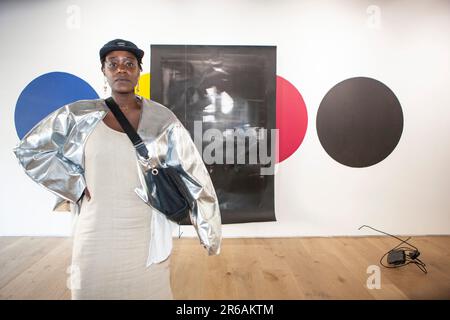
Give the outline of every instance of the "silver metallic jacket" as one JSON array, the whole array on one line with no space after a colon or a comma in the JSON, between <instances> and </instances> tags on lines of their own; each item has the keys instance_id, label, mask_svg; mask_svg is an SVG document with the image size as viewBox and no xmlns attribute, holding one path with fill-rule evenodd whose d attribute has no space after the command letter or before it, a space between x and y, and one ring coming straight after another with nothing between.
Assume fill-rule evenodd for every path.
<instances>
[{"instance_id":1,"label":"silver metallic jacket","mask_svg":"<svg viewBox=\"0 0 450 320\"><path fill-rule=\"evenodd\" d=\"M79 212L86 185L84 174L84 147L88 137L95 127L110 112L103 99L95 100L82 100L63 106L46 117L29 131L13 150L15 154L26 173L30 178L56 195L57 201L53 211L67 211L71 205L75 208L75 212ZM167 108L153 101L139 97L143 103L141 117L137 131L148 148L150 157L168 165L180 165L188 176L197 183L193 183L184 178L187 186L196 202L194 208L190 214L190 218L201 242L210 255L220 254L221 234L221 217L215 189L201 157L188 132L172 112ZM149 205L144 174L152 166L136 153L136 157L140 182L135 191L140 198Z\"/></svg>"}]
</instances>

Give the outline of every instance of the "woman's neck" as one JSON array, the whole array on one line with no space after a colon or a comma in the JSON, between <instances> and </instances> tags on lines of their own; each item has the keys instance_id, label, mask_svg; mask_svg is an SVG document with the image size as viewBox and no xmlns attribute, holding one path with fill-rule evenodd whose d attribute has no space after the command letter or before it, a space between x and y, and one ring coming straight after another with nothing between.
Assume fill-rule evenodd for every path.
<instances>
[{"instance_id":1,"label":"woman's neck","mask_svg":"<svg viewBox=\"0 0 450 320\"><path fill-rule=\"evenodd\" d=\"M135 108L139 108L136 96L135 96L134 92L129 92L131 93L112 93L112 97L113 97L115 102L122 108L129 109Z\"/></svg>"}]
</instances>

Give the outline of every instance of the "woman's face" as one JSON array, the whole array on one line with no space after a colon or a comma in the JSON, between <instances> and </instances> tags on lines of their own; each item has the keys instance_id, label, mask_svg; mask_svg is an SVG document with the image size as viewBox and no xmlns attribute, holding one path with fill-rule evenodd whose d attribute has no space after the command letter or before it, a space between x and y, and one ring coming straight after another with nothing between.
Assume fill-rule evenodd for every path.
<instances>
[{"instance_id":1,"label":"woman's face","mask_svg":"<svg viewBox=\"0 0 450 320\"><path fill-rule=\"evenodd\" d=\"M134 89L138 82L140 74L139 64L135 56L131 53L127 51L113 51L106 55L104 66L102 70L111 88L112 92L123 93L127 93L134 92Z\"/></svg>"}]
</instances>

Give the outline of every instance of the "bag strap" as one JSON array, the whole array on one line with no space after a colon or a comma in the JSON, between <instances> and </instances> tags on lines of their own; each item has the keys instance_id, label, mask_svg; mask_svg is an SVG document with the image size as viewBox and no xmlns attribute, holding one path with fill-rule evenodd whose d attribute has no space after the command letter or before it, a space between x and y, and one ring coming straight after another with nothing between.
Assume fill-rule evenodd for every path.
<instances>
[{"instance_id":1,"label":"bag strap","mask_svg":"<svg viewBox=\"0 0 450 320\"><path fill-rule=\"evenodd\" d=\"M117 120L124 131L128 136L139 155L147 159L149 158L148 154L148 150L145 145L141 138L120 109L118 105L111 96L110 98L105 99L105 103L112 112Z\"/></svg>"}]
</instances>

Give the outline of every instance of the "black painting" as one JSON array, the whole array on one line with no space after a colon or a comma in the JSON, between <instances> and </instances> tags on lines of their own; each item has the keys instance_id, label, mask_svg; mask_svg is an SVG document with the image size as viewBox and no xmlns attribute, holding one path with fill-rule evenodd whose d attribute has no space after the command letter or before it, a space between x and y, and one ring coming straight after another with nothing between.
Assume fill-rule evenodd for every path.
<instances>
[{"instance_id":1,"label":"black painting","mask_svg":"<svg viewBox=\"0 0 450 320\"><path fill-rule=\"evenodd\" d=\"M261 169L272 166L274 162L268 163L260 158L261 146L263 142L267 149L266 155L270 155L275 142L270 133L270 129L275 129L276 104L276 47L266 46L223 46L151 45L151 99L164 105L173 111L190 133L202 155L216 190L221 210L223 223L237 223L275 220L274 205L274 174L261 174ZM214 139L206 135L200 135L200 139L195 139L194 131L200 127L202 133L212 132L217 135ZM205 154L210 150L215 140L216 148L210 154L214 156L214 162L205 158ZM238 141L245 141L245 149L238 149ZM218 150L217 143L223 144L223 155ZM252 154L258 154L257 161L250 160ZM261 135L262 129L269 129L266 136ZM229 148L234 146L232 155L227 148L227 142Z\"/></svg>"}]
</instances>

